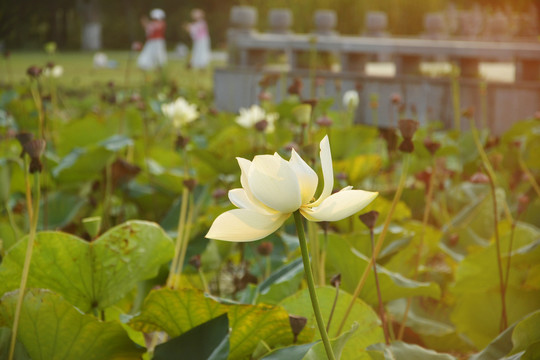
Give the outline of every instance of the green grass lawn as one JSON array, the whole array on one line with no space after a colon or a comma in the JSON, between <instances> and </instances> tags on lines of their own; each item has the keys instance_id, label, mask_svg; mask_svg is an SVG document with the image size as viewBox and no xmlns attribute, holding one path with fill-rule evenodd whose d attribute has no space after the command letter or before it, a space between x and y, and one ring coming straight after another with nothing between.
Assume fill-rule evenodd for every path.
<instances>
[{"instance_id":1,"label":"green grass lawn","mask_svg":"<svg viewBox=\"0 0 540 360\"><path fill-rule=\"evenodd\" d=\"M64 75L58 80L59 86L71 88L100 86L112 80L118 87L141 87L147 81L152 81L160 78L160 74L156 72L145 73L138 69L136 63L138 53L131 53L127 51L106 51L108 58L117 62L117 68L94 68L93 63L94 52L62 52L51 55L41 52L13 52L7 62L4 57L0 69L0 84L20 84L28 81L26 71L28 67L33 65L44 67L49 61L64 67ZM175 82L180 87L193 89L208 90L212 89L212 67L205 72L187 70L185 59L180 59L169 58L169 62L164 70L166 78Z\"/></svg>"}]
</instances>

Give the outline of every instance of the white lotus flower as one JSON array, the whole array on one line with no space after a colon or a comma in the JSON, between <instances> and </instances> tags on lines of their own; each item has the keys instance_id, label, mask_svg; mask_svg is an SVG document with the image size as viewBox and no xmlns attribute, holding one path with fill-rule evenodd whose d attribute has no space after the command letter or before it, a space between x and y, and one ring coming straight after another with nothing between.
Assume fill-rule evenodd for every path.
<instances>
[{"instance_id":1,"label":"white lotus flower","mask_svg":"<svg viewBox=\"0 0 540 360\"><path fill-rule=\"evenodd\" d=\"M358 107L359 103L359 95L357 91L353 90L349 90L344 93L343 98L343 104L347 109L352 110Z\"/></svg>"},{"instance_id":2,"label":"white lotus flower","mask_svg":"<svg viewBox=\"0 0 540 360\"><path fill-rule=\"evenodd\" d=\"M274 122L278 119L279 115L278 113L266 113L264 109L257 105L253 105L249 108L240 108L239 113L241 114L236 118L236 122L241 126L245 128L253 128L259 122L263 120L267 120L267 125L264 131L266 133L272 133L275 129Z\"/></svg>"},{"instance_id":3,"label":"white lotus flower","mask_svg":"<svg viewBox=\"0 0 540 360\"><path fill-rule=\"evenodd\" d=\"M63 67L59 65L56 65L51 68L47 67L43 70L43 72L44 76L49 77L58 78L62 76L63 74Z\"/></svg>"},{"instance_id":4,"label":"white lotus flower","mask_svg":"<svg viewBox=\"0 0 540 360\"><path fill-rule=\"evenodd\" d=\"M191 122L198 118L199 114L196 108L196 105L188 103L184 98L180 97L177 100L171 103L163 104L161 108L163 114L172 120L175 127L179 128L186 124Z\"/></svg>"},{"instance_id":5,"label":"white lotus flower","mask_svg":"<svg viewBox=\"0 0 540 360\"><path fill-rule=\"evenodd\" d=\"M239 208L225 212L216 218L206 236L212 239L241 242L257 240L266 237L278 229L293 212L299 210L302 215L311 221L337 221L347 217L359 211L370 203L379 193L360 190L354 190L349 186L332 195L333 183L333 170L329 139L326 135L320 144L320 154L324 183L322 191L318 199L313 201L318 183L318 178L314 170L293 150L289 162L277 154L256 156L252 161L241 158L237 158L241 171L241 181L242 187L229 191L229 200Z\"/></svg>"}]
</instances>

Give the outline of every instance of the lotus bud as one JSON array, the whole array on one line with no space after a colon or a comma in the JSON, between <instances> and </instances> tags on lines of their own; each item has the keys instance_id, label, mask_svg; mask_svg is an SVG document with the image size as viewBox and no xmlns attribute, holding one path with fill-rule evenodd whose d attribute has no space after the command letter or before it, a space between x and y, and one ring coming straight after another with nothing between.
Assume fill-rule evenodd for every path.
<instances>
[{"instance_id":1,"label":"lotus bud","mask_svg":"<svg viewBox=\"0 0 540 360\"><path fill-rule=\"evenodd\" d=\"M331 278L330 283L332 286L338 288L340 286L341 282L341 275L342 274L338 273Z\"/></svg>"},{"instance_id":2,"label":"lotus bud","mask_svg":"<svg viewBox=\"0 0 540 360\"><path fill-rule=\"evenodd\" d=\"M32 78L38 78L42 71L42 69L36 66L31 66L27 69L26 73Z\"/></svg>"},{"instance_id":3,"label":"lotus bud","mask_svg":"<svg viewBox=\"0 0 540 360\"><path fill-rule=\"evenodd\" d=\"M296 95L300 96L302 91L303 85L301 80L299 79L301 78L294 78L293 81L293 83L289 86L287 90L290 95Z\"/></svg>"},{"instance_id":4,"label":"lotus bud","mask_svg":"<svg viewBox=\"0 0 540 360\"><path fill-rule=\"evenodd\" d=\"M470 177L469 181L476 184L486 184L490 183L490 181L489 177L485 174L481 172L477 172Z\"/></svg>"},{"instance_id":5,"label":"lotus bud","mask_svg":"<svg viewBox=\"0 0 540 360\"><path fill-rule=\"evenodd\" d=\"M190 178L183 181L184 186L188 188L191 193L197 185L197 181L195 179L191 178Z\"/></svg>"},{"instance_id":6,"label":"lotus bud","mask_svg":"<svg viewBox=\"0 0 540 360\"><path fill-rule=\"evenodd\" d=\"M518 199L518 205L517 210L519 215L526 211L527 208L530 201L530 198L526 195L521 195Z\"/></svg>"},{"instance_id":7,"label":"lotus bud","mask_svg":"<svg viewBox=\"0 0 540 360\"><path fill-rule=\"evenodd\" d=\"M189 264L194 267L198 272L202 264L201 261L201 256L202 255L198 254L193 256L189 259Z\"/></svg>"},{"instance_id":8,"label":"lotus bud","mask_svg":"<svg viewBox=\"0 0 540 360\"><path fill-rule=\"evenodd\" d=\"M369 211L369 212L359 215L359 219L366 225L371 232L374 229L376 222L379 216L379 212L375 211Z\"/></svg>"},{"instance_id":9,"label":"lotus bud","mask_svg":"<svg viewBox=\"0 0 540 360\"><path fill-rule=\"evenodd\" d=\"M188 144L190 140L190 138L179 134L176 139L175 142L175 147L178 151L179 150L185 149Z\"/></svg>"},{"instance_id":10,"label":"lotus bud","mask_svg":"<svg viewBox=\"0 0 540 360\"><path fill-rule=\"evenodd\" d=\"M437 152L441 145L440 143L432 140L433 139L427 138L424 141L424 145L425 147L432 156Z\"/></svg>"},{"instance_id":11,"label":"lotus bud","mask_svg":"<svg viewBox=\"0 0 540 360\"><path fill-rule=\"evenodd\" d=\"M304 316L289 315L289 320L291 328L294 338L293 343L296 343L298 336L302 330L303 330L307 323L307 318L303 317Z\"/></svg>"},{"instance_id":12,"label":"lotus bud","mask_svg":"<svg viewBox=\"0 0 540 360\"><path fill-rule=\"evenodd\" d=\"M265 119L259 120L261 121L256 122L254 126L256 130L260 132L264 132L268 126L269 124L267 120Z\"/></svg>"},{"instance_id":13,"label":"lotus bud","mask_svg":"<svg viewBox=\"0 0 540 360\"><path fill-rule=\"evenodd\" d=\"M402 119L398 121L398 126L402 135L404 139L400 145L399 150L406 153L412 153L414 150L414 145L412 141L414 134L418 128L418 121L410 119Z\"/></svg>"},{"instance_id":14,"label":"lotus bud","mask_svg":"<svg viewBox=\"0 0 540 360\"><path fill-rule=\"evenodd\" d=\"M273 245L271 242L265 241L266 242L261 242L257 248L257 252L262 256L270 256L273 250Z\"/></svg>"},{"instance_id":15,"label":"lotus bud","mask_svg":"<svg viewBox=\"0 0 540 360\"><path fill-rule=\"evenodd\" d=\"M295 116L296 120L301 124L305 124L309 123L311 117L311 113L312 109L310 105L306 104L301 104L292 109L293 116Z\"/></svg>"},{"instance_id":16,"label":"lotus bud","mask_svg":"<svg viewBox=\"0 0 540 360\"><path fill-rule=\"evenodd\" d=\"M46 144L46 141L42 139L38 139L36 140L32 140L24 144L24 151L30 156L31 160L29 168L30 173L41 172L42 170L42 164L40 159L44 152Z\"/></svg>"},{"instance_id":17,"label":"lotus bud","mask_svg":"<svg viewBox=\"0 0 540 360\"><path fill-rule=\"evenodd\" d=\"M271 101L272 99L272 94L270 92L266 91L262 91L259 95L258 97L260 102L265 101Z\"/></svg>"},{"instance_id":18,"label":"lotus bud","mask_svg":"<svg viewBox=\"0 0 540 360\"><path fill-rule=\"evenodd\" d=\"M333 123L331 119L326 115L321 115L316 121L317 125L321 126L322 127L329 127L333 125Z\"/></svg>"},{"instance_id":19,"label":"lotus bud","mask_svg":"<svg viewBox=\"0 0 540 360\"><path fill-rule=\"evenodd\" d=\"M212 194L212 197L217 200L221 198L222 198L227 195L227 190L223 188L218 188L214 190Z\"/></svg>"},{"instance_id":20,"label":"lotus bud","mask_svg":"<svg viewBox=\"0 0 540 360\"><path fill-rule=\"evenodd\" d=\"M25 149L24 146L27 142L31 141L34 137L33 133L25 132L20 132L15 135L16 138L19 142L22 148L20 155L21 159L23 157L25 153Z\"/></svg>"},{"instance_id":21,"label":"lotus bud","mask_svg":"<svg viewBox=\"0 0 540 360\"><path fill-rule=\"evenodd\" d=\"M102 220L100 216L96 216L94 217L90 217L82 219L82 222L85 229L90 236L91 239L95 239L99 234L100 233L101 221Z\"/></svg>"}]
</instances>

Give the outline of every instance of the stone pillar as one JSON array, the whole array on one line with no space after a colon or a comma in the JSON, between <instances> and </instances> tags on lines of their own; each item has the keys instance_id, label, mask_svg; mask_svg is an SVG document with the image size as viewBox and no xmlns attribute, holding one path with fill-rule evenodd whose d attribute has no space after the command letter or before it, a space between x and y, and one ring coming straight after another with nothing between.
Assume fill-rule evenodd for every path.
<instances>
[{"instance_id":1,"label":"stone pillar","mask_svg":"<svg viewBox=\"0 0 540 360\"><path fill-rule=\"evenodd\" d=\"M424 19L424 28L425 30L424 37L431 39L444 39L448 37L448 32L445 18L443 13L438 12L436 13L431 13L425 14Z\"/></svg>"},{"instance_id":2,"label":"stone pillar","mask_svg":"<svg viewBox=\"0 0 540 360\"><path fill-rule=\"evenodd\" d=\"M269 32L279 34L286 34L291 32L290 28L291 28L293 22L292 13L289 9L271 9L268 14Z\"/></svg>"},{"instance_id":3,"label":"stone pillar","mask_svg":"<svg viewBox=\"0 0 540 360\"><path fill-rule=\"evenodd\" d=\"M366 29L364 34L367 36L377 37L386 36L389 34L386 32L388 24L388 18L386 13L377 11L371 11L366 13L365 24Z\"/></svg>"},{"instance_id":4,"label":"stone pillar","mask_svg":"<svg viewBox=\"0 0 540 360\"><path fill-rule=\"evenodd\" d=\"M257 8L250 6L232 6L230 13L230 20L232 27L241 32L249 33L254 31L257 23L258 17Z\"/></svg>"},{"instance_id":5,"label":"stone pillar","mask_svg":"<svg viewBox=\"0 0 540 360\"><path fill-rule=\"evenodd\" d=\"M331 10L317 10L314 15L313 19L315 28L314 33L321 35L334 35L338 33L334 30L337 24L337 16L335 11Z\"/></svg>"},{"instance_id":6,"label":"stone pillar","mask_svg":"<svg viewBox=\"0 0 540 360\"><path fill-rule=\"evenodd\" d=\"M500 40L507 39L510 35L510 22L508 18L504 13L499 11L494 14L487 19L486 28L486 36L493 40Z\"/></svg>"},{"instance_id":7,"label":"stone pillar","mask_svg":"<svg viewBox=\"0 0 540 360\"><path fill-rule=\"evenodd\" d=\"M229 17L230 25L229 29L227 31L227 41L228 63L231 66L244 65L249 62L247 58L247 54L240 54L236 43L239 38L255 32L255 26L257 22L258 14L256 8L249 6L233 6L230 11Z\"/></svg>"}]
</instances>

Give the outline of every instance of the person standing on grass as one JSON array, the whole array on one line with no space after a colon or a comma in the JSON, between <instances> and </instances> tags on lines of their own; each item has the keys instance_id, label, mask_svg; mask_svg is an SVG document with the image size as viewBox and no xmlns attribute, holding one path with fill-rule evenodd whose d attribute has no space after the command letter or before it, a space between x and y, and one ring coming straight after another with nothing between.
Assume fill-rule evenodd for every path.
<instances>
[{"instance_id":1,"label":"person standing on grass","mask_svg":"<svg viewBox=\"0 0 540 360\"><path fill-rule=\"evenodd\" d=\"M165 19L165 12L161 9L155 8L150 13L150 20L145 15L141 19L141 23L145 30L147 40L137 60L138 67L145 71L163 67L167 62L167 57L165 39L165 32L166 26Z\"/></svg>"},{"instance_id":2,"label":"person standing on grass","mask_svg":"<svg viewBox=\"0 0 540 360\"><path fill-rule=\"evenodd\" d=\"M205 69L208 65L211 59L211 54L210 39L204 11L200 9L192 9L191 15L193 22L189 23L184 26L185 30L189 32L193 42L193 46L191 55L190 64L191 68L196 69Z\"/></svg>"}]
</instances>

